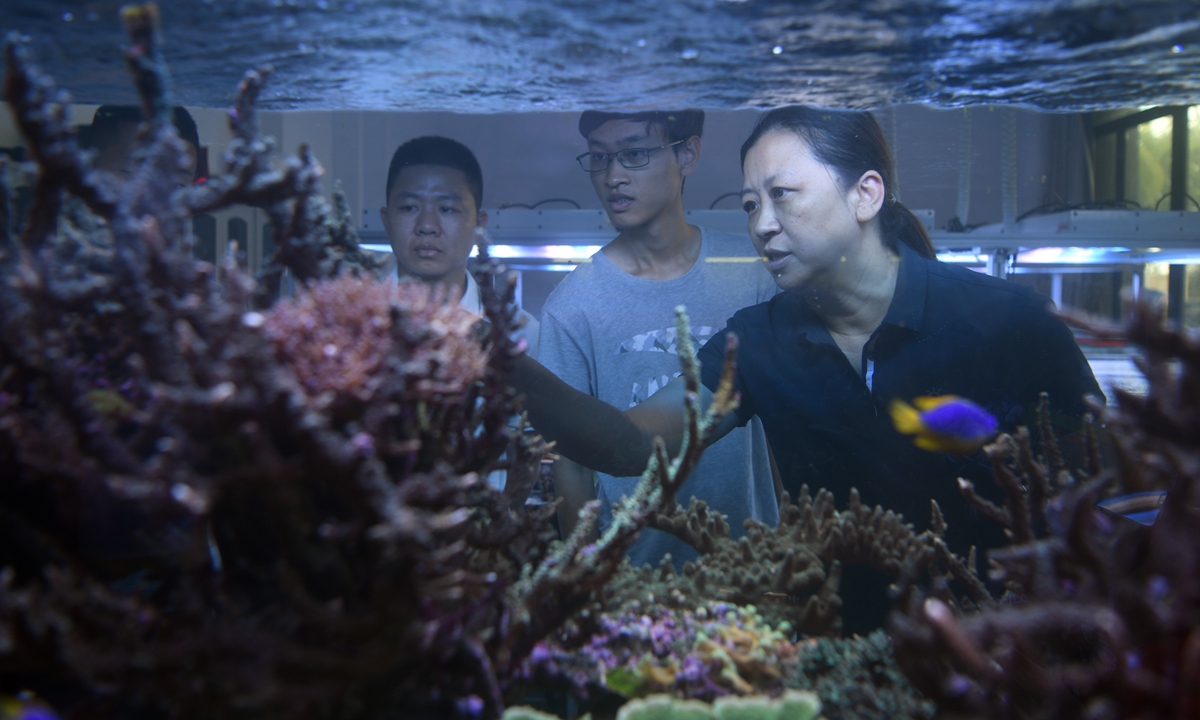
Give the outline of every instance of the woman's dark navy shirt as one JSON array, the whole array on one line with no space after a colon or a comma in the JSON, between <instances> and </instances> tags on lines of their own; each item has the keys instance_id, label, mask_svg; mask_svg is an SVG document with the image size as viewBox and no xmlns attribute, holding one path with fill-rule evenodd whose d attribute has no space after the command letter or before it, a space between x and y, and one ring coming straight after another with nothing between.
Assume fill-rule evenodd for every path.
<instances>
[{"instance_id":1,"label":"woman's dark navy shirt","mask_svg":"<svg viewBox=\"0 0 1200 720\"><path fill-rule=\"evenodd\" d=\"M833 491L838 507L845 507L851 487L858 489L865 503L898 511L920 531L929 527L931 498L937 500L949 524L947 540L953 550L965 554L971 544L983 549L1004 544L1003 532L975 514L960 496L956 479L965 476L983 496L1002 500L985 455L954 456L917 449L912 438L895 432L889 413L891 400L952 394L973 400L997 417L1004 432L1023 424L1033 429L1039 393L1049 391L1056 423L1064 433L1077 429L1085 409L1083 395L1104 397L1069 328L1052 314L1049 302L1026 287L921 257L901 243L898 281L888 313L864 349L864 363L873 360L873 380L869 389L862 369L854 368L801 296L785 292L764 303L741 310L701 349L702 381L712 390L718 385L727 332L739 337L737 385L742 401L736 412L742 424L757 414L762 420L787 490L795 499L801 484Z\"/></svg>"}]
</instances>

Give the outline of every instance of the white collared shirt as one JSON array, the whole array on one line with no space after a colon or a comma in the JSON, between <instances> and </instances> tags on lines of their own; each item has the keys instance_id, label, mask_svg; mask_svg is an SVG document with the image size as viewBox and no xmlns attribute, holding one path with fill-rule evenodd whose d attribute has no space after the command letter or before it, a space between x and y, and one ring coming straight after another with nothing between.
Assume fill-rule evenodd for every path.
<instances>
[{"instance_id":1,"label":"white collared shirt","mask_svg":"<svg viewBox=\"0 0 1200 720\"><path fill-rule=\"evenodd\" d=\"M512 340L516 342L525 341L525 353L531 357L536 358L540 326L539 322L529 313L522 309L518 308L517 317L520 327L512 334ZM483 317L485 313L482 304L480 288L472 273L466 272L466 281L463 294L459 303L461 307L476 316ZM397 272L394 254L386 266L386 277L391 284L398 284L402 279ZM402 278L408 281L417 281L410 278Z\"/></svg>"},{"instance_id":2,"label":"white collared shirt","mask_svg":"<svg viewBox=\"0 0 1200 720\"><path fill-rule=\"evenodd\" d=\"M517 315L519 326L511 337L514 342L525 341L525 352L531 357L535 357L538 343L540 324L531 314L519 307ZM460 301L460 306L475 316L483 317L484 313L480 289L472 273L466 271L466 281L463 295ZM506 481L506 470L495 470L488 474L486 480L490 486L499 491L503 491ZM387 267L386 279L393 284L397 284L402 280L396 270L394 255ZM413 282L418 281L411 278L404 278L405 281Z\"/></svg>"}]
</instances>

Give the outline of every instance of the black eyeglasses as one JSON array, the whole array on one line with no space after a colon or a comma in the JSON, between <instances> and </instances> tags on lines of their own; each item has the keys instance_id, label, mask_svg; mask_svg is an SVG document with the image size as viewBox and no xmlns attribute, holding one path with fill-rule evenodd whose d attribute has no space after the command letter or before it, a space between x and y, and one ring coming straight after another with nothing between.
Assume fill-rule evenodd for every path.
<instances>
[{"instance_id":1,"label":"black eyeglasses","mask_svg":"<svg viewBox=\"0 0 1200 720\"><path fill-rule=\"evenodd\" d=\"M588 152L580 155L576 159L584 171L591 173L598 173L606 171L611 166L611 162L614 156L624 168L631 169L643 167L649 164L651 152L678 145L686 140L681 140L652 148L629 148L614 153Z\"/></svg>"}]
</instances>

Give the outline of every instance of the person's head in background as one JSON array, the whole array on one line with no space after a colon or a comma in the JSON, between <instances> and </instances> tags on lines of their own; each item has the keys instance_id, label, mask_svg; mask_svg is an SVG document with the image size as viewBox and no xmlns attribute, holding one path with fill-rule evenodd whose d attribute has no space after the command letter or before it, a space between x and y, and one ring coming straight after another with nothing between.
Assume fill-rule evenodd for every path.
<instances>
[{"instance_id":1,"label":"person's head in background","mask_svg":"<svg viewBox=\"0 0 1200 720\"><path fill-rule=\"evenodd\" d=\"M580 165L589 173L594 187L614 227L621 231L652 224L665 217L683 218L682 192L685 178L697 169L700 156L704 117L703 110L688 109L677 111L655 111L632 113L585 111L580 118L578 128L587 142L589 152L578 157Z\"/></svg>"},{"instance_id":2,"label":"person's head in background","mask_svg":"<svg viewBox=\"0 0 1200 720\"><path fill-rule=\"evenodd\" d=\"M95 163L96 167L122 177L128 177L132 171L131 158L138 145L137 131L143 119L141 109L136 106L105 105L98 108L86 133L86 145L97 152ZM172 114L172 121L178 135L184 141L189 153L187 164L177 173L176 182L180 187L191 185L195 178L200 143L196 123L188 111L182 106L174 106Z\"/></svg>"},{"instance_id":3,"label":"person's head in background","mask_svg":"<svg viewBox=\"0 0 1200 720\"><path fill-rule=\"evenodd\" d=\"M460 299L465 290L468 258L477 240L477 232L487 224L487 213L480 210L483 186L481 167L471 150L459 142L440 136L426 136L407 141L395 151L389 167L386 186L386 204L380 209L381 219L396 259L398 275L430 283L444 283L450 290L449 300Z\"/></svg>"}]
</instances>

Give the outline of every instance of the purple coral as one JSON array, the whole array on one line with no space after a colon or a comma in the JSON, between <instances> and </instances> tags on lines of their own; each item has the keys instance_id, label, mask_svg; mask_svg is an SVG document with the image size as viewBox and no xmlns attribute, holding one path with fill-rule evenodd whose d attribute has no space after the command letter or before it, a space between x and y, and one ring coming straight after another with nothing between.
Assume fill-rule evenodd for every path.
<instances>
[{"instance_id":1,"label":"purple coral","mask_svg":"<svg viewBox=\"0 0 1200 720\"><path fill-rule=\"evenodd\" d=\"M527 664L527 673L539 668L545 672L586 679L587 685L597 685L622 694L637 695L661 692L709 700L728 694L777 694L783 690L783 679L798 662L799 650L786 632L768 626L752 607L736 607L723 603L711 603L696 612L653 606L645 613L629 613L602 617L588 642L579 647L551 642Z\"/></svg>"}]
</instances>

